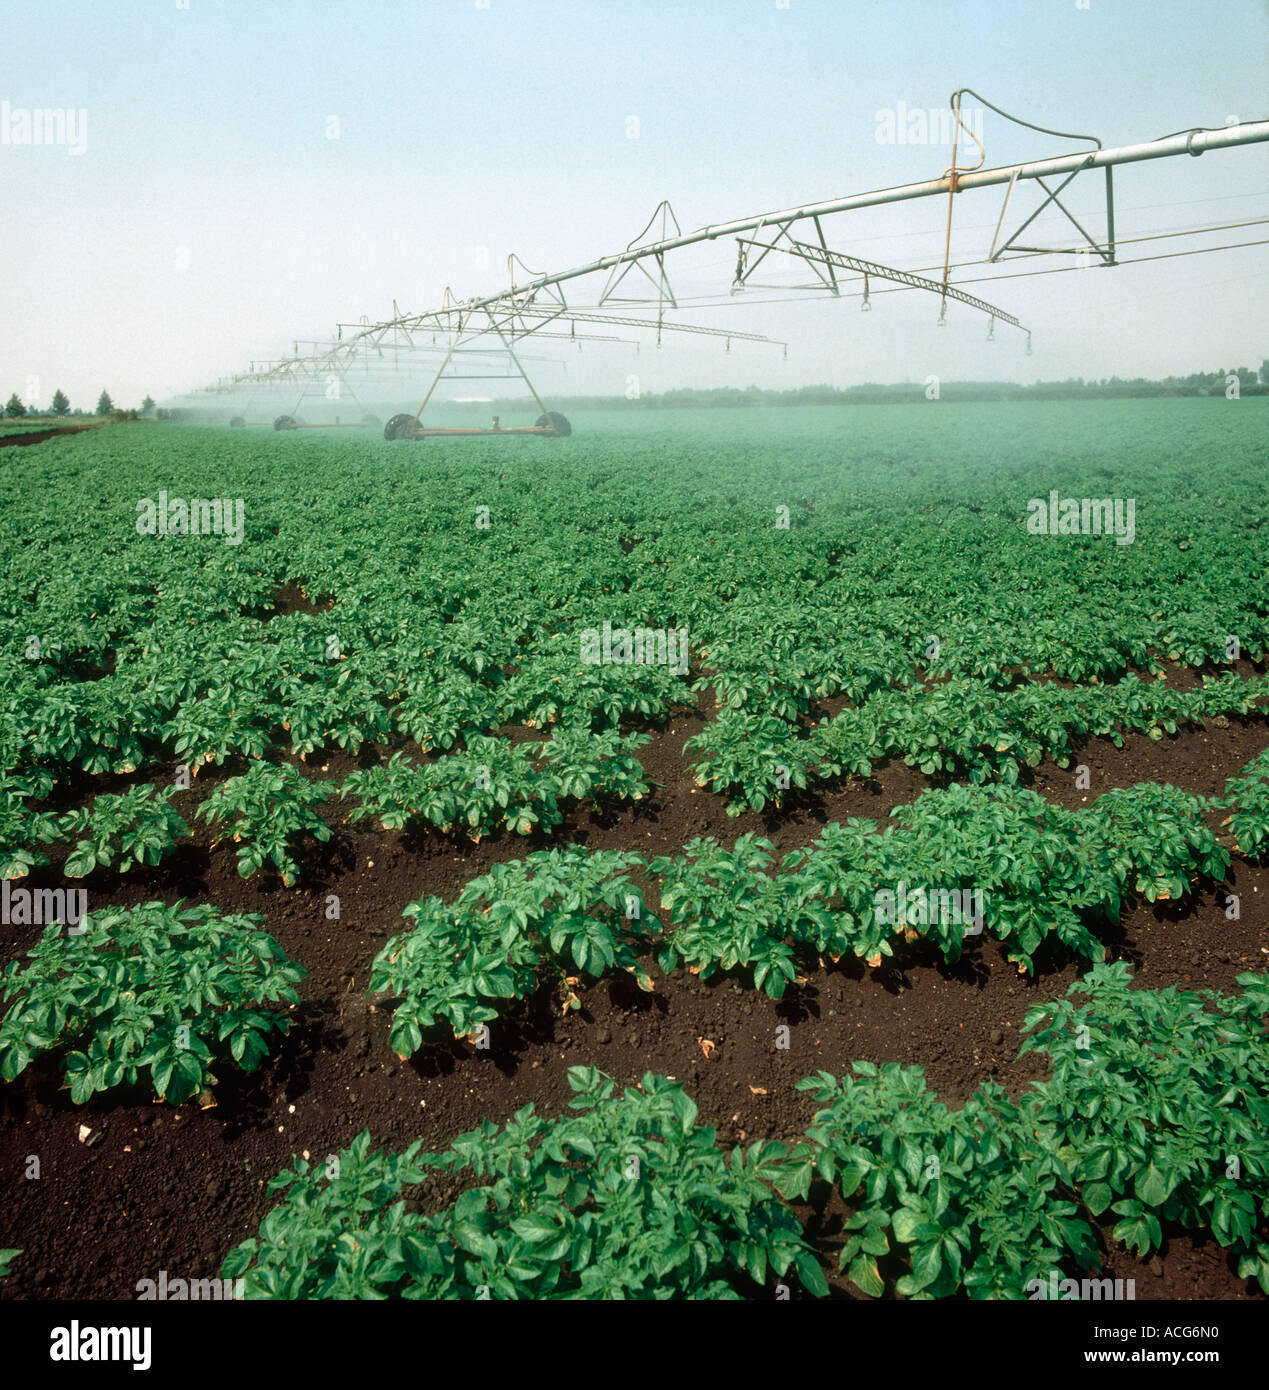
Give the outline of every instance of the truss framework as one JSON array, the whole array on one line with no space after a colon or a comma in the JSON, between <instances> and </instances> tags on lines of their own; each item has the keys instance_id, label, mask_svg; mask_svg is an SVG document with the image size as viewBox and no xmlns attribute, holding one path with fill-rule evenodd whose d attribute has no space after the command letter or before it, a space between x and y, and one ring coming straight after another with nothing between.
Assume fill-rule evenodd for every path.
<instances>
[{"instance_id":1,"label":"truss framework","mask_svg":"<svg viewBox=\"0 0 1269 1390\"><path fill-rule=\"evenodd\" d=\"M582 266L532 279L528 284L465 302L463 310L502 309L532 305L540 294L553 294L562 303L562 286L571 281L625 267L630 262L654 258L659 266L670 252L723 237L774 229L776 246L794 223L810 219L815 224L822 249L828 249L820 219L834 214L915 199L968 192L977 189L1036 179L1051 197L1059 196L1066 184L1050 190L1045 180L1090 169L1227 148L1269 140L1269 120L1204 131L1194 131L1147 143L1108 149L1101 148L996 168L967 171L949 170L943 177L710 226L650 243L645 242ZM415 319L431 318L447 311L444 301L441 309ZM370 333L393 322L361 330ZM825 283L833 283L826 269Z\"/></svg>"},{"instance_id":2,"label":"truss framework","mask_svg":"<svg viewBox=\"0 0 1269 1390\"><path fill-rule=\"evenodd\" d=\"M1116 265L1113 168L1107 165L1105 172L1106 237L1101 243L1089 233L1058 197L1083 170L1077 169L1068 174L1057 187L1051 189L1043 178L1036 179L1047 196L1002 244L999 240L1017 180L1011 179L1006 191L992 245L987 258L990 263L998 262L1010 251L1021 254L1097 255L1104 266ZM1057 209L1080 234L1084 244L1071 247L1043 247L1020 244L1017 238L1051 205Z\"/></svg>"},{"instance_id":3,"label":"truss framework","mask_svg":"<svg viewBox=\"0 0 1269 1390\"><path fill-rule=\"evenodd\" d=\"M994 320L998 319L1025 332L1029 341L1030 333L1014 316L945 282L931 280L914 273L893 268L814 245L789 239L790 252L814 264L823 264L830 268L853 270L864 278L864 306L868 304L870 277L881 278L938 294L944 303L951 298L987 314ZM777 247L738 238L744 260L744 247L763 247L764 254Z\"/></svg>"},{"instance_id":4,"label":"truss framework","mask_svg":"<svg viewBox=\"0 0 1269 1390\"><path fill-rule=\"evenodd\" d=\"M655 331L658 346L665 331L780 346L787 357L787 345L764 335L680 322L666 316L681 307L667 272L667 256L683 248L736 235L739 244L735 286L743 287L769 254L785 250L812 268L821 287L834 296L841 294L840 270L865 275L865 304L870 276L937 293L960 301L1021 329L1016 317L959 290L949 282L947 252L941 283L830 250L821 219L858 209L938 196L948 197L948 238L956 194L1004 184L1006 190L987 262L1033 254L1097 256L1105 267L1116 263L1113 168L1118 165L1269 141L1269 122L1259 120L1215 129L1195 129L1154 141L1107 149L1092 136L1065 136L1094 143L1092 149L995 168L958 168L955 144L950 168L939 178L786 209L683 233L668 201L661 203L640 233L620 253L553 274L534 273L515 255L508 257L509 289L459 302L447 287L438 308L415 314L402 314L394 302L391 319L338 325L338 341L280 361L252 365L252 371L221 380L216 389L301 382L350 371L391 351L418 351L418 337L438 336L446 356L419 411L420 415L451 363L484 338L516 368L506 376L525 380L540 404L513 346L532 335L578 340L576 325ZM1086 229L1063 202L1063 194L1080 173L1098 168L1105 175L1106 231L1100 241ZM1059 211L1081 236L1076 246L1040 247L1019 240L1043 212ZM1001 237L1019 182L1035 181L1046 196L1010 235ZM604 275L595 304L570 303L565 285ZM613 313L621 305L655 306L655 317ZM952 95L958 137L962 129L981 145L958 115L965 89ZM816 241L799 240L790 229L807 220L813 225ZM1063 135L1022 121L991 107L1008 120L1048 135ZM657 239L646 239L657 223ZM531 277L521 284L518 271Z\"/></svg>"}]
</instances>

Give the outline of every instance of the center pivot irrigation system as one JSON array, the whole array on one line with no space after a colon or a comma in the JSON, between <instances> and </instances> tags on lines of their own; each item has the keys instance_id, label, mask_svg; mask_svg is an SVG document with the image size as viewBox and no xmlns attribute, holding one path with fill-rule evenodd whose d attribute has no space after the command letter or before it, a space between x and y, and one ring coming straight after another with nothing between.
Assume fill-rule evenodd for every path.
<instances>
[{"instance_id":1,"label":"center pivot irrigation system","mask_svg":"<svg viewBox=\"0 0 1269 1390\"><path fill-rule=\"evenodd\" d=\"M945 323L949 299L988 315L990 338L998 322L1023 332L1029 354L1032 333L1013 315L953 283L951 271L1026 257L1075 257L1055 270L1122 264L1266 244L1245 241L1120 260L1115 237L1114 166L1269 141L1269 120L1191 128L1145 143L1106 149L1096 137L1050 130L1013 117L966 87L951 96L952 140L950 165L935 179L796 207L682 232L668 202L662 202L642 231L620 252L556 274L533 273L513 254L508 257L509 289L459 302L447 287L437 309L407 315L397 309L386 321L338 325L336 339L295 345L295 355L219 381L210 391L222 395L300 389L300 400L324 384L327 398L357 397L352 382L400 372L441 357L417 412L392 415L383 431L386 439L406 440L441 435L507 435L568 436L572 430L563 415L547 409L515 347L527 338L568 341L639 342L637 338L587 331L599 328L654 331L658 347L667 332L724 339L781 347L787 357L787 344L760 334L686 323L670 316L680 309L666 266L671 252L735 236L737 259L728 297L755 286L754 273L773 254L803 262L815 279L794 288L836 298L852 293L862 281L861 309L869 309L873 281L934 294L940 299L939 324ZM859 209L942 195L947 201L943 262L937 278L867 260L830 248L823 221ZM502 429L496 416L491 428L425 428L420 420L441 381L480 381L523 380L541 412L534 426ZM1006 121L1045 135L1086 143L1092 147L1035 161L985 169L985 146L961 117L964 97L972 97ZM953 265L949 257L956 196L995 185L1006 188L990 248L983 258ZM1087 230L1061 199L1078 175L1103 170L1104 216L1100 237ZM1069 244L1058 246L1025 245L1020 239L1043 212L1062 214ZM1006 230L1018 184L1036 182L1045 195L1009 234ZM1128 238L1132 243L1261 225L1261 219ZM297 407L273 422L276 429L301 428ZM977 148L977 163L961 166L962 135ZM360 426L378 427L374 416L365 416ZM805 224L813 240L793 234Z\"/></svg>"}]
</instances>

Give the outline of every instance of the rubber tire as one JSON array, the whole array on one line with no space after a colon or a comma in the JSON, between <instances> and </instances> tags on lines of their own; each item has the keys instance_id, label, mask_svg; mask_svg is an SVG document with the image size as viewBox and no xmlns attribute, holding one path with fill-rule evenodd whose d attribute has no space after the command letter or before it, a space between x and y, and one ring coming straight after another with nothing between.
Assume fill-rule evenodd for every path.
<instances>
[{"instance_id":1,"label":"rubber tire","mask_svg":"<svg viewBox=\"0 0 1269 1390\"><path fill-rule=\"evenodd\" d=\"M245 427L246 423L244 417L236 416L230 420L229 424L231 428L238 428Z\"/></svg>"},{"instance_id":2,"label":"rubber tire","mask_svg":"<svg viewBox=\"0 0 1269 1390\"><path fill-rule=\"evenodd\" d=\"M571 426L566 418L558 412L549 412L539 417L536 423L537 428L547 427L551 428L556 437L568 437L572 434Z\"/></svg>"},{"instance_id":3,"label":"rubber tire","mask_svg":"<svg viewBox=\"0 0 1269 1390\"><path fill-rule=\"evenodd\" d=\"M296 421L290 415L281 415L274 420L274 430L279 431L293 429L296 425Z\"/></svg>"},{"instance_id":4,"label":"rubber tire","mask_svg":"<svg viewBox=\"0 0 1269 1390\"><path fill-rule=\"evenodd\" d=\"M400 413L391 417L384 428L384 440L393 440L411 437L415 427L415 417L407 413Z\"/></svg>"}]
</instances>

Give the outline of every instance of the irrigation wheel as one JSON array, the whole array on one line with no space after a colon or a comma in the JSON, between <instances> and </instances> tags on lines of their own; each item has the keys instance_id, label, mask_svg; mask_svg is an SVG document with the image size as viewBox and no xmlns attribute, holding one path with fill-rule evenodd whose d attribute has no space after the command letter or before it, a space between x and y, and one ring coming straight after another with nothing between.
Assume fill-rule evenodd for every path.
<instances>
[{"instance_id":1,"label":"irrigation wheel","mask_svg":"<svg viewBox=\"0 0 1269 1390\"><path fill-rule=\"evenodd\" d=\"M296 422L293 417L284 414L276 418L274 422L274 429L278 431L292 429L296 427Z\"/></svg>"},{"instance_id":2,"label":"irrigation wheel","mask_svg":"<svg viewBox=\"0 0 1269 1390\"><path fill-rule=\"evenodd\" d=\"M238 428L245 427L246 423L244 417L236 416L230 420L229 424L231 428Z\"/></svg>"},{"instance_id":3,"label":"irrigation wheel","mask_svg":"<svg viewBox=\"0 0 1269 1390\"><path fill-rule=\"evenodd\" d=\"M381 423L380 419L375 415L367 414L360 423L365 427L372 428L378 428Z\"/></svg>"},{"instance_id":4,"label":"irrigation wheel","mask_svg":"<svg viewBox=\"0 0 1269 1390\"><path fill-rule=\"evenodd\" d=\"M407 413L400 413L390 418L384 429L384 436L385 440L407 439L413 436L417 427L415 417Z\"/></svg>"},{"instance_id":5,"label":"irrigation wheel","mask_svg":"<svg viewBox=\"0 0 1269 1390\"><path fill-rule=\"evenodd\" d=\"M537 428L549 427L556 437L566 437L572 435L571 426L566 418L558 412L549 412L539 417L536 423Z\"/></svg>"}]
</instances>

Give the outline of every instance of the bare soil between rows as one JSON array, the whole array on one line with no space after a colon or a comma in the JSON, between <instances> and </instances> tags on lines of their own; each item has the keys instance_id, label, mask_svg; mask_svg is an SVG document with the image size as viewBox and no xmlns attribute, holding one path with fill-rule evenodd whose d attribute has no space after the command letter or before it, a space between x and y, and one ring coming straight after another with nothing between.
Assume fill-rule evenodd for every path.
<instances>
[{"instance_id":1,"label":"bare soil between rows","mask_svg":"<svg viewBox=\"0 0 1269 1390\"><path fill-rule=\"evenodd\" d=\"M972 947L955 967L917 953L869 970L857 961L810 973L805 985L778 1004L727 976L703 983L685 972L654 973L655 993L643 995L625 976L581 988L582 1011L564 1016L548 990L492 1026L489 1050L439 1039L405 1063L387 1048L389 1013L368 1000L364 987L373 956L403 926L402 907L428 893L451 898L468 879L540 845L570 841L674 854L695 835L714 835L727 844L748 829L768 836L782 852L813 840L825 823L853 816L882 817L936 783L900 762L803 792L779 815L727 817L723 799L698 790L681 746L704 722L700 710L668 720L640 755L659 788L638 804L608 811L577 810L551 837L501 836L472 845L433 834L405 835L339 825L340 802L327 813L339 831L333 844L311 848L306 877L290 891L274 877L239 878L231 846L213 850L195 808L230 769L207 769L175 802L195 836L158 869L122 877L101 872L85 880L89 906L184 900L262 914L265 926L308 971L292 1031L253 1076L223 1065L215 1108L171 1107L115 1092L76 1108L54 1075L31 1071L0 1090L0 1170L6 1175L0 1245L23 1249L1 1291L7 1299L132 1299L142 1278L217 1278L224 1253L255 1231L272 1204L264 1184L303 1150L318 1160L369 1128L377 1148L400 1149L418 1137L438 1149L487 1118L499 1123L530 1101L544 1114L560 1114L571 1098L567 1068L591 1063L629 1085L651 1069L681 1080L725 1146L800 1134L815 1108L793 1085L818 1069L841 1071L854 1059L920 1065L945 1102L959 1104L988 1076L1017 1092L1044 1073L1032 1055L1014 1062L1028 1008L1061 995L1086 966L1074 957L1045 956L1034 979L1022 978L990 939ZM1103 939L1144 985L1231 989L1239 972L1265 968L1269 947L1269 871L1234 858L1226 885L1205 884L1184 903L1136 904ZM1221 719L1165 739L1087 740L1077 759L1091 770L1091 788L1076 789L1074 770L1043 764L1028 779L1037 791L1070 808L1088 805L1110 788L1157 780L1210 796L1269 743L1269 721ZM1137 1299L1260 1299L1211 1238L1171 1229L1162 1255L1144 1263L1106 1239L1105 1275L1134 1280ZM822 1186L800 1213L823 1256L835 1297L863 1297L835 1273L845 1205ZM337 777L385 751L306 763L313 775ZM30 949L39 928L11 928L7 959ZM57 856L25 885L61 884ZM116 787L120 779L86 777L77 798ZM1226 893L1241 895L1241 917L1226 919ZM781 1024L791 1027L788 1050L775 1046ZM126 780L163 782L168 768ZM39 1158L40 1178L24 1178L31 1155ZM331 893L339 898L339 920L326 918ZM97 1137L80 1143L81 1124Z\"/></svg>"},{"instance_id":2,"label":"bare soil between rows","mask_svg":"<svg viewBox=\"0 0 1269 1390\"><path fill-rule=\"evenodd\" d=\"M73 425L12 434L0 434L0 448L30 446L52 439L101 428L101 425L91 424L89 425Z\"/></svg>"}]
</instances>

